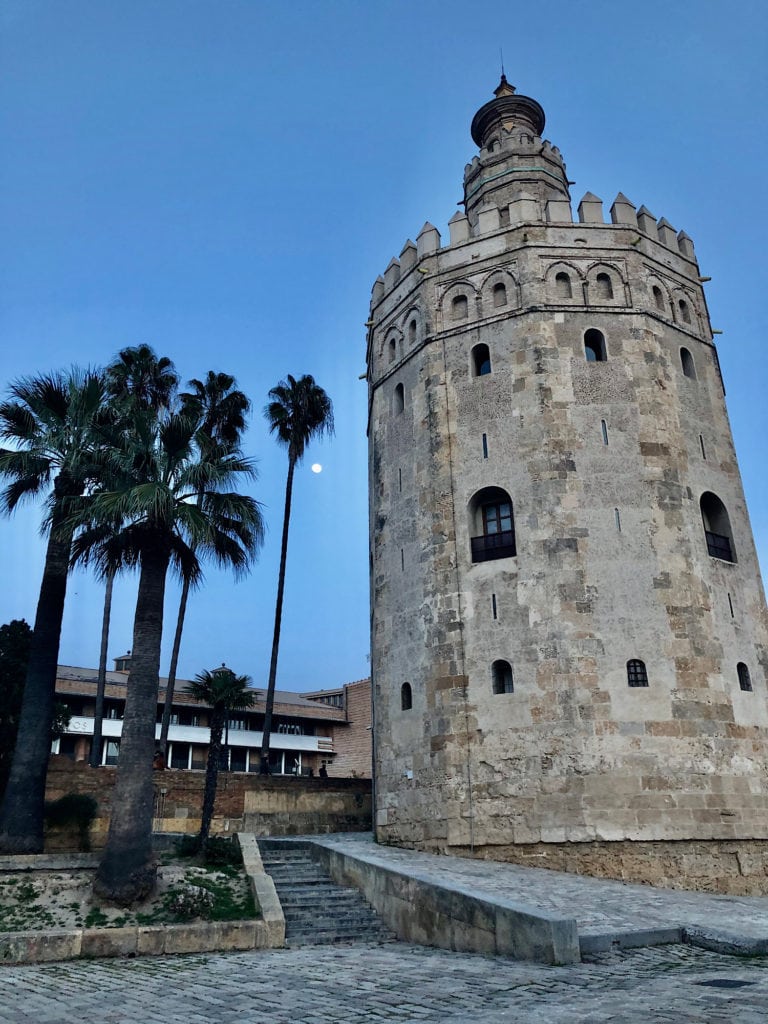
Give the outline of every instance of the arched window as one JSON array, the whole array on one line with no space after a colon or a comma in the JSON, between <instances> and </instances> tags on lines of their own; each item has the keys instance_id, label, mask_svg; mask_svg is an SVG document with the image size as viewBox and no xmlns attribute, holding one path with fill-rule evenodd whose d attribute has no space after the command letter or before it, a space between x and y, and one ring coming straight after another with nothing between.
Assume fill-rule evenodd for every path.
<instances>
[{"instance_id":1,"label":"arched window","mask_svg":"<svg viewBox=\"0 0 768 1024\"><path fill-rule=\"evenodd\" d=\"M405 711L412 709L412 689L409 682L404 682L401 687L401 709Z\"/></svg>"},{"instance_id":2,"label":"arched window","mask_svg":"<svg viewBox=\"0 0 768 1024\"><path fill-rule=\"evenodd\" d=\"M632 659L627 662L627 678L629 687L648 687L648 678L645 664L642 660L636 659Z\"/></svg>"},{"instance_id":3,"label":"arched window","mask_svg":"<svg viewBox=\"0 0 768 1024\"><path fill-rule=\"evenodd\" d=\"M713 492L706 492L701 496L700 503L701 512L708 552L710 556L729 562L736 563L732 532L728 513L722 501Z\"/></svg>"},{"instance_id":4,"label":"arched window","mask_svg":"<svg viewBox=\"0 0 768 1024\"><path fill-rule=\"evenodd\" d=\"M454 297L452 301L452 319L457 320L466 319L468 316L468 303L466 295L461 294Z\"/></svg>"},{"instance_id":5,"label":"arched window","mask_svg":"<svg viewBox=\"0 0 768 1024\"><path fill-rule=\"evenodd\" d=\"M396 341L394 337L389 340L388 346L389 362L391 363L395 362L397 351Z\"/></svg>"},{"instance_id":6,"label":"arched window","mask_svg":"<svg viewBox=\"0 0 768 1024\"><path fill-rule=\"evenodd\" d=\"M665 307L664 304L664 300L662 290L658 286L654 285L652 289L653 298L657 309L663 311Z\"/></svg>"},{"instance_id":7,"label":"arched window","mask_svg":"<svg viewBox=\"0 0 768 1024\"><path fill-rule=\"evenodd\" d=\"M396 385L394 392L394 412L398 414L402 413L404 409L404 387L402 383Z\"/></svg>"},{"instance_id":8,"label":"arched window","mask_svg":"<svg viewBox=\"0 0 768 1024\"><path fill-rule=\"evenodd\" d=\"M685 348L680 348L680 356L682 369L684 376L692 379L696 379L695 364L692 356L689 350Z\"/></svg>"},{"instance_id":9,"label":"arched window","mask_svg":"<svg viewBox=\"0 0 768 1024\"><path fill-rule=\"evenodd\" d=\"M606 349L604 336L599 330L593 329L588 329L584 335L584 341L585 353L587 361L594 362L606 361Z\"/></svg>"},{"instance_id":10,"label":"arched window","mask_svg":"<svg viewBox=\"0 0 768 1024\"><path fill-rule=\"evenodd\" d=\"M475 495L470 504L470 528L472 561L476 563L491 560L515 556L516 550L513 510L512 502L506 491L495 487L489 487L482 490Z\"/></svg>"},{"instance_id":11,"label":"arched window","mask_svg":"<svg viewBox=\"0 0 768 1024\"><path fill-rule=\"evenodd\" d=\"M556 293L558 297L567 298L572 298L572 288L570 278L568 274L564 272L560 272L556 274L555 279Z\"/></svg>"},{"instance_id":12,"label":"arched window","mask_svg":"<svg viewBox=\"0 0 768 1024\"><path fill-rule=\"evenodd\" d=\"M507 295L505 285L502 283L497 283L493 289L493 303L494 307L502 307L507 305Z\"/></svg>"},{"instance_id":13,"label":"arched window","mask_svg":"<svg viewBox=\"0 0 768 1024\"><path fill-rule=\"evenodd\" d=\"M751 692L753 689L750 673L747 665L740 661L737 665L737 672L740 689L746 692Z\"/></svg>"},{"instance_id":14,"label":"arched window","mask_svg":"<svg viewBox=\"0 0 768 1024\"><path fill-rule=\"evenodd\" d=\"M494 694L504 694L513 692L513 677L511 665L506 660L495 660L492 665L492 685Z\"/></svg>"},{"instance_id":15,"label":"arched window","mask_svg":"<svg viewBox=\"0 0 768 1024\"><path fill-rule=\"evenodd\" d=\"M610 276L606 273L599 273L596 277L596 284L595 293L597 299L612 300L614 295Z\"/></svg>"},{"instance_id":16,"label":"arched window","mask_svg":"<svg viewBox=\"0 0 768 1024\"><path fill-rule=\"evenodd\" d=\"M417 324L415 319L412 319L409 324L408 330L409 344L415 344L417 336Z\"/></svg>"},{"instance_id":17,"label":"arched window","mask_svg":"<svg viewBox=\"0 0 768 1024\"><path fill-rule=\"evenodd\" d=\"M691 323L691 318L689 309L688 304L685 300L680 299L678 303L681 318L684 323L689 324Z\"/></svg>"},{"instance_id":18,"label":"arched window","mask_svg":"<svg viewBox=\"0 0 768 1024\"><path fill-rule=\"evenodd\" d=\"M478 344L472 350L472 373L473 377L483 376L491 373L491 361L489 349L486 344Z\"/></svg>"}]
</instances>

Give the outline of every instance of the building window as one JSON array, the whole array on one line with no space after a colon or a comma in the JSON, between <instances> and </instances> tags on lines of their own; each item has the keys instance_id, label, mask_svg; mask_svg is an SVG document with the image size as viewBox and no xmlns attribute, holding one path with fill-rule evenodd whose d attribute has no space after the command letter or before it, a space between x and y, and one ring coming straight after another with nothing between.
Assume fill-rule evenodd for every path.
<instances>
[{"instance_id":1,"label":"building window","mask_svg":"<svg viewBox=\"0 0 768 1024\"><path fill-rule=\"evenodd\" d=\"M665 307L664 308L664 303L663 294L661 290L658 286L654 285L652 289L653 298L657 309L663 311Z\"/></svg>"},{"instance_id":2,"label":"building window","mask_svg":"<svg viewBox=\"0 0 768 1024\"><path fill-rule=\"evenodd\" d=\"M403 682L401 689L401 709L405 711L412 709L412 689L409 682Z\"/></svg>"},{"instance_id":3,"label":"building window","mask_svg":"<svg viewBox=\"0 0 768 1024\"><path fill-rule=\"evenodd\" d=\"M394 363L396 359L396 340L393 338L389 340L388 349L389 359L389 363Z\"/></svg>"},{"instance_id":4,"label":"building window","mask_svg":"<svg viewBox=\"0 0 768 1024\"><path fill-rule=\"evenodd\" d=\"M607 424L605 420L601 420L601 429L603 444L607 446L609 444Z\"/></svg>"},{"instance_id":5,"label":"building window","mask_svg":"<svg viewBox=\"0 0 768 1024\"><path fill-rule=\"evenodd\" d=\"M395 414L401 414L404 410L404 387L402 383L396 385L394 392L394 410Z\"/></svg>"},{"instance_id":6,"label":"building window","mask_svg":"<svg viewBox=\"0 0 768 1024\"><path fill-rule=\"evenodd\" d=\"M597 299L610 300L614 297L612 284L610 276L606 273L599 273L596 277L596 287L595 291Z\"/></svg>"},{"instance_id":7,"label":"building window","mask_svg":"<svg viewBox=\"0 0 768 1024\"><path fill-rule=\"evenodd\" d=\"M118 764L120 740L108 740L105 745L104 750L105 750L104 765L113 766Z\"/></svg>"},{"instance_id":8,"label":"building window","mask_svg":"<svg viewBox=\"0 0 768 1024\"><path fill-rule=\"evenodd\" d=\"M477 344L472 350L472 373L473 377L477 377L490 374L492 369L489 349L486 344Z\"/></svg>"},{"instance_id":9,"label":"building window","mask_svg":"<svg viewBox=\"0 0 768 1024\"><path fill-rule=\"evenodd\" d=\"M412 319L409 324L408 330L409 342L411 345L415 344L417 336L417 327L416 320Z\"/></svg>"},{"instance_id":10,"label":"building window","mask_svg":"<svg viewBox=\"0 0 768 1024\"><path fill-rule=\"evenodd\" d=\"M468 303L466 295L456 295L452 301L452 319L457 320L466 319L468 316Z\"/></svg>"},{"instance_id":11,"label":"building window","mask_svg":"<svg viewBox=\"0 0 768 1024\"><path fill-rule=\"evenodd\" d=\"M498 488L486 488L474 497L470 507L471 551L473 563L515 556L516 550L513 510L512 502L506 492Z\"/></svg>"},{"instance_id":12,"label":"building window","mask_svg":"<svg viewBox=\"0 0 768 1024\"><path fill-rule=\"evenodd\" d=\"M487 434L483 433L482 436L482 448L483 458L486 459L488 458L488 449Z\"/></svg>"},{"instance_id":13,"label":"building window","mask_svg":"<svg viewBox=\"0 0 768 1024\"><path fill-rule=\"evenodd\" d=\"M736 559L730 522L727 511L722 501L713 492L705 492L700 498L700 506L708 553L712 557L725 561L735 563Z\"/></svg>"},{"instance_id":14,"label":"building window","mask_svg":"<svg viewBox=\"0 0 768 1024\"><path fill-rule=\"evenodd\" d=\"M511 665L506 660L495 660L492 666L492 685L494 694L504 694L513 692L513 678Z\"/></svg>"},{"instance_id":15,"label":"building window","mask_svg":"<svg viewBox=\"0 0 768 1024\"><path fill-rule=\"evenodd\" d=\"M494 307L502 307L507 305L507 295L505 285L502 283L497 283L493 289L493 303Z\"/></svg>"},{"instance_id":16,"label":"building window","mask_svg":"<svg viewBox=\"0 0 768 1024\"><path fill-rule=\"evenodd\" d=\"M737 671L740 689L746 692L751 692L753 688L748 667L745 663L739 662L737 665Z\"/></svg>"},{"instance_id":17,"label":"building window","mask_svg":"<svg viewBox=\"0 0 768 1024\"><path fill-rule=\"evenodd\" d=\"M604 336L599 330L593 329L588 329L584 335L584 340L585 354L587 361L592 362L606 361L606 349Z\"/></svg>"},{"instance_id":18,"label":"building window","mask_svg":"<svg viewBox=\"0 0 768 1024\"><path fill-rule=\"evenodd\" d=\"M627 662L627 675L629 687L648 687L648 680L646 667L644 661L637 659L632 659Z\"/></svg>"},{"instance_id":19,"label":"building window","mask_svg":"<svg viewBox=\"0 0 768 1024\"><path fill-rule=\"evenodd\" d=\"M691 318L688 303L684 300L680 299L678 303L680 314L682 321L687 324L691 324Z\"/></svg>"},{"instance_id":20,"label":"building window","mask_svg":"<svg viewBox=\"0 0 768 1024\"><path fill-rule=\"evenodd\" d=\"M572 298L572 288L570 278L568 274L564 272L560 272L556 274L555 279L556 293L558 297L565 298Z\"/></svg>"},{"instance_id":21,"label":"building window","mask_svg":"<svg viewBox=\"0 0 768 1024\"><path fill-rule=\"evenodd\" d=\"M692 379L696 379L695 365L694 364L693 358L689 350L685 348L680 348L680 356L682 369L684 376Z\"/></svg>"}]
</instances>

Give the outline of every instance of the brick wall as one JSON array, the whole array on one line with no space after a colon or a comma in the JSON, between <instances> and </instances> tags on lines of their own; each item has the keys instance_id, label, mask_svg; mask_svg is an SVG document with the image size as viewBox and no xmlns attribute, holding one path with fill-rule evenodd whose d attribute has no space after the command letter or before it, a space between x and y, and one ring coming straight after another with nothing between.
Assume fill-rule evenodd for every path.
<instances>
[{"instance_id":1,"label":"brick wall","mask_svg":"<svg viewBox=\"0 0 768 1024\"><path fill-rule=\"evenodd\" d=\"M284 776L264 778L255 775L219 773L212 832L223 834L236 831L254 831L259 835L274 835L371 830L371 784L369 780L348 778L326 779ZM154 826L156 832L195 834L199 829L205 773L168 769L154 774L156 816ZM54 800L68 793L81 793L93 796L97 801L99 809L91 834L92 846L103 846L108 831L112 790L117 769L110 767L92 768L84 762L74 762L64 757L53 756L50 761L46 792L46 800ZM47 849L61 848L68 840L51 834L46 840Z\"/></svg>"},{"instance_id":2,"label":"brick wall","mask_svg":"<svg viewBox=\"0 0 768 1024\"><path fill-rule=\"evenodd\" d=\"M352 683L344 686L347 714L349 722L349 727L334 727L333 734L336 755L328 765L329 775L335 778L371 778L372 772L371 692L371 683L369 678Z\"/></svg>"}]
</instances>

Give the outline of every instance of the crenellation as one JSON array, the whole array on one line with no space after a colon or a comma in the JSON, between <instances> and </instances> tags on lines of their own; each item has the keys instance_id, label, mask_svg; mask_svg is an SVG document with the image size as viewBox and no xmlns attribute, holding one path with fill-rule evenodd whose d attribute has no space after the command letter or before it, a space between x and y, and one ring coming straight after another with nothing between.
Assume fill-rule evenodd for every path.
<instances>
[{"instance_id":1,"label":"crenellation","mask_svg":"<svg viewBox=\"0 0 768 1024\"><path fill-rule=\"evenodd\" d=\"M637 212L635 206L623 193L619 192L610 208L611 220L613 224L626 225L633 227L638 227Z\"/></svg>"},{"instance_id":2,"label":"crenellation","mask_svg":"<svg viewBox=\"0 0 768 1024\"><path fill-rule=\"evenodd\" d=\"M691 260L696 260L693 241L684 231L680 231L677 236L677 242L678 248L682 255Z\"/></svg>"},{"instance_id":3,"label":"crenellation","mask_svg":"<svg viewBox=\"0 0 768 1024\"><path fill-rule=\"evenodd\" d=\"M644 204L637 211L637 217L638 227L641 232L654 240L658 240L657 221L654 215L649 211Z\"/></svg>"},{"instance_id":4,"label":"crenellation","mask_svg":"<svg viewBox=\"0 0 768 1024\"><path fill-rule=\"evenodd\" d=\"M666 218L661 218L657 223L657 230L658 238L661 244L671 249L677 249L677 234L676 230L669 222Z\"/></svg>"},{"instance_id":5,"label":"crenellation","mask_svg":"<svg viewBox=\"0 0 768 1024\"><path fill-rule=\"evenodd\" d=\"M417 238L417 248L418 258L421 259L435 252L440 249L441 241L441 237L439 231L430 222L425 222Z\"/></svg>"},{"instance_id":6,"label":"crenellation","mask_svg":"<svg viewBox=\"0 0 768 1024\"><path fill-rule=\"evenodd\" d=\"M415 267L418 259L417 246L408 238L400 254L399 260L400 264L400 274L402 278L411 270Z\"/></svg>"},{"instance_id":7,"label":"crenellation","mask_svg":"<svg viewBox=\"0 0 768 1024\"><path fill-rule=\"evenodd\" d=\"M591 192L586 192L580 202L577 210L580 223L590 223L604 224L602 205L602 200Z\"/></svg>"},{"instance_id":8,"label":"crenellation","mask_svg":"<svg viewBox=\"0 0 768 1024\"><path fill-rule=\"evenodd\" d=\"M400 280L400 261L394 256L386 268L384 275L384 282L385 292L391 291Z\"/></svg>"}]
</instances>

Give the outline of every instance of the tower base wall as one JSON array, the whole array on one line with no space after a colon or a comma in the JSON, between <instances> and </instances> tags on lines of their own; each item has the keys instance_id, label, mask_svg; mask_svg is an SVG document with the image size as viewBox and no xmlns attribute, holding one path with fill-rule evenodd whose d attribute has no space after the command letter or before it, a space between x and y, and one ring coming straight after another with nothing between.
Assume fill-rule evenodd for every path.
<instances>
[{"instance_id":1,"label":"tower base wall","mask_svg":"<svg viewBox=\"0 0 768 1024\"><path fill-rule=\"evenodd\" d=\"M768 840L738 840L608 841L519 844L503 846L488 845L472 849L462 846L445 847L438 852L454 855L534 867L674 889L710 892L732 895L768 896Z\"/></svg>"}]
</instances>

